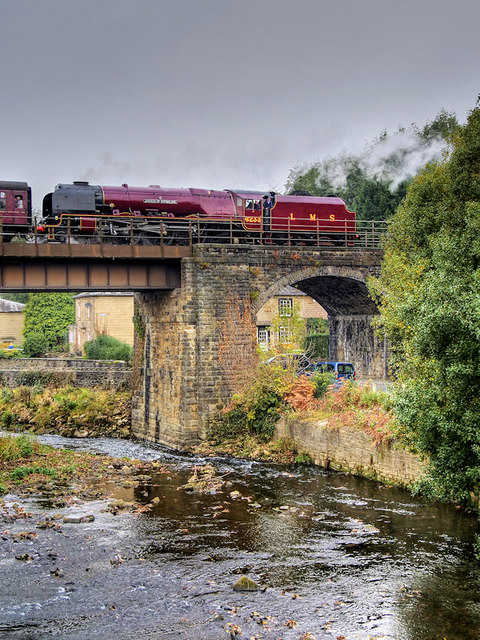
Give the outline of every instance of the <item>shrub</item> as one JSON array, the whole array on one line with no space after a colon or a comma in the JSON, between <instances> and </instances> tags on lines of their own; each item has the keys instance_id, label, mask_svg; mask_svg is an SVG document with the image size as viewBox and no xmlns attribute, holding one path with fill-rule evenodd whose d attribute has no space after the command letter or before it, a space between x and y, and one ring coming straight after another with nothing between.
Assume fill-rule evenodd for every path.
<instances>
[{"instance_id":1,"label":"shrub","mask_svg":"<svg viewBox=\"0 0 480 640\"><path fill-rule=\"evenodd\" d=\"M329 386L333 384L335 380L335 376L330 372L317 372L312 376L312 382L314 386L314 397L317 399L323 398L325 395Z\"/></svg>"},{"instance_id":2,"label":"shrub","mask_svg":"<svg viewBox=\"0 0 480 640\"><path fill-rule=\"evenodd\" d=\"M31 357L40 357L44 356L49 347L47 339L44 334L38 333L29 333L25 338L23 345L23 351L26 356Z\"/></svg>"},{"instance_id":3,"label":"shrub","mask_svg":"<svg viewBox=\"0 0 480 640\"><path fill-rule=\"evenodd\" d=\"M123 360L129 363L132 359L133 355L133 348L129 345L111 336L105 334L101 334L94 340L89 341L85 343L84 347L87 359L98 360Z\"/></svg>"}]
</instances>

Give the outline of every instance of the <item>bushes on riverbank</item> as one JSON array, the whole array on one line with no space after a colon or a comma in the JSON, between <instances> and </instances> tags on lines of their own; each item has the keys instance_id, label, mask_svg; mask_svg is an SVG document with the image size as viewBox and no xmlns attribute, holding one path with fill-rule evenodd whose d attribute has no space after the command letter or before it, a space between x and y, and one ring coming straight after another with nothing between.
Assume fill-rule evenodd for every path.
<instances>
[{"instance_id":1,"label":"bushes on riverbank","mask_svg":"<svg viewBox=\"0 0 480 640\"><path fill-rule=\"evenodd\" d=\"M328 420L328 426L335 428L346 426L362 429L371 436L376 444L392 438L393 419L389 394L374 391L368 386L359 386L347 383L336 389L329 374L319 374L311 378L296 376L293 369L283 369L280 365L260 364L248 387L233 397L232 401L217 417L211 426L210 437L212 444L227 449L229 453L250 457L250 453L262 451L261 457L271 457L274 452L265 450L264 444L270 441L275 432L276 423L282 415L289 415L308 418L312 420Z\"/></svg>"},{"instance_id":2,"label":"bushes on riverbank","mask_svg":"<svg viewBox=\"0 0 480 640\"><path fill-rule=\"evenodd\" d=\"M0 392L0 427L7 430L28 429L38 433L54 433L66 436L98 437L103 436L128 437L130 433L131 415L131 395L127 392L116 392L87 388L79 388L69 387L57 388L33 386L34 387L3 388Z\"/></svg>"}]
</instances>

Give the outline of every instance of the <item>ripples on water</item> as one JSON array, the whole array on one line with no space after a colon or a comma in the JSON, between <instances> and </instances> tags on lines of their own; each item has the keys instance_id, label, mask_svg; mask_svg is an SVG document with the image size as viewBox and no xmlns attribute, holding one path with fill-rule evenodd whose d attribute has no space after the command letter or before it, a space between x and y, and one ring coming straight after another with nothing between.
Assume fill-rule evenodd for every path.
<instances>
[{"instance_id":1,"label":"ripples on water","mask_svg":"<svg viewBox=\"0 0 480 640\"><path fill-rule=\"evenodd\" d=\"M472 555L472 543L477 526L476 519L445 505L427 503L400 490L388 488L376 483L310 467L290 467L224 459L208 459L231 483L224 491L205 495L186 493L177 489L191 475L193 466L207 461L140 443L106 439L69 439L53 436L41 436L42 441L59 446L145 460L160 460L166 468L130 492L137 501L147 503L157 496L160 500L152 513L104 520L102 534L106 542L115 534L128 549L132 559L142 557L151 569L144 568L144 584L131 576L123 596L130 602L131 618L124 629L144 626L144 637L192 638L199 636L184 634L179 620L184 615L206 640L228 637L223 625L229 623L241 626L243 637L280 638L300 638L307 629L318 638L393 638L397 640L462 640L479 637L480 621L478 566ZM152 631L146 622L149 608L143 604L143 589L154 594L156 586L152 567L161 568L163 601L162 617L170 625L164 635ZM267 588L263 594L235 594L230 587L243 572ZM92 622L88 632L63 636L85 638L105 637L100 625ZM262 625L252 613L273 617ZM244 497L233 501L228 494L235 489ZM298 622L292 630L285 625L289 619ZM181 582L183 594L176 591Z\"/></svg>"}]
</instances>

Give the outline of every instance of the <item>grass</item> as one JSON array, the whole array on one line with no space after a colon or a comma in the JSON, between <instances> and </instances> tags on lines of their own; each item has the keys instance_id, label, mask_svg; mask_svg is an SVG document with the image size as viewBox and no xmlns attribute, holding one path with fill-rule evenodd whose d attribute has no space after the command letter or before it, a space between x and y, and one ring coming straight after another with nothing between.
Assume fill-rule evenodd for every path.
<instances>
[{"instance_id":1,"label":"grass","mask_svg":"<svg viewBox=\"0 0 480 640\"><path fill-rule=\"evenodd\" d=\"M73 436L76 431L88 430L91 435L115 435L123 437L129 434L131 410L131 395L127 392L116 392L94 389L69 387L57 388L36 386L30 387L23 386L13 389L3 388L0 393L0 427L7 430L18 429L33 429L38 433L60 433L67 436Z\"/></svg>"},{"instance_id":2,"label":"grass","mask_svg":"<svg viewBox=\"0 0 480 640\"><path fill-rule=\"evenodd\" d=\"M68 482L74 479L76 481L91 475L94 468L100 471L105 468L109 459L105 456L96 456L84 453L79 453L69 450L56 449L39 443L32 434L0 436L0 494L4 494L11 490L18 491L20 483L22 491L37 487L38 482Z\"/></svg>"}]
</instances>

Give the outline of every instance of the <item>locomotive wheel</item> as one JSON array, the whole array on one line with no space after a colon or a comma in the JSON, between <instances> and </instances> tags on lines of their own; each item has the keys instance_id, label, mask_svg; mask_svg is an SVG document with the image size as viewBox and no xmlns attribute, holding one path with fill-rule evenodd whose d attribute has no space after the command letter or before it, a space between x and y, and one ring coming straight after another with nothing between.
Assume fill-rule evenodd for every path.
<instances>
[{"instance_id":1,"label":"locomotive wheel","mask_svg":"<svg viewBox=\"0 0 480 640\"><path fill-rule=\"evenodd\" d=\"M134 234L133 241L133 245L151 246L159 244L160 240L153 237L143 232L139 232Z\"/></svg>"},{"instance_id":2,"label":"locomotive wheel","mask_svg":"<svg viewBox=\"0 0 480 640\"><path fill-rule=\"evenodd\" d=\"M165 236L164 241L164 245L170 245L174 246L176 245L185 246L189 246L189 238L188 233L183 231L177 230L173 230Z\"/></svg>"}]
</instances>

